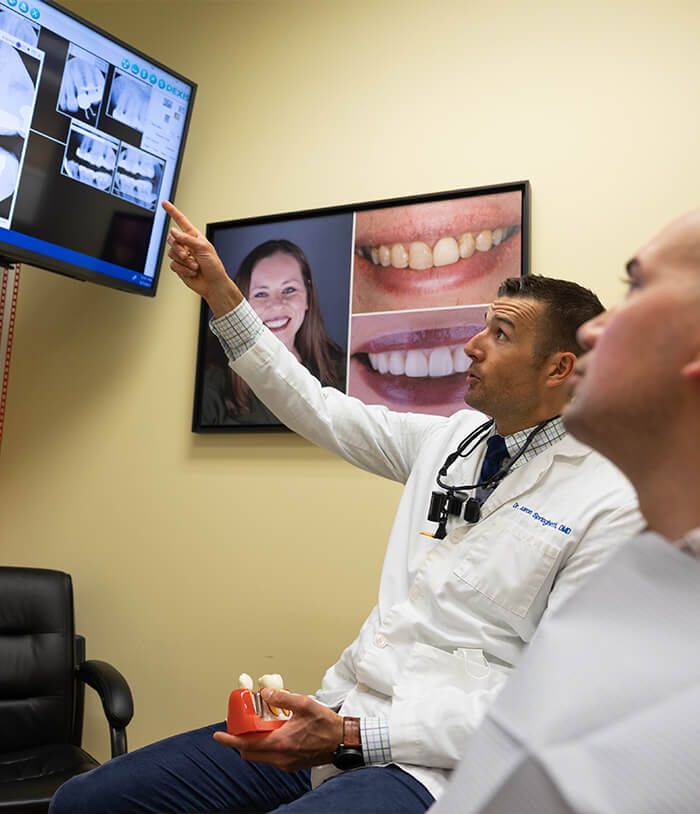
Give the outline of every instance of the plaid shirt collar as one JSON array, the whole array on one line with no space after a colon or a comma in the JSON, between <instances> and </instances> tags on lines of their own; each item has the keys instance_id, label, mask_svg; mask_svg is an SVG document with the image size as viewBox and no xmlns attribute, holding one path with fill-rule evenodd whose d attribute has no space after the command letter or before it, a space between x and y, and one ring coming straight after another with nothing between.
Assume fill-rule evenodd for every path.
<instances>
[{"instance_id":1,"label":"plaid shirt collar","mask_svg":"<svg viewBox=\"0 0 700 814\"><path fill-rule=\"evenodd\" d=\"M547 424L544 428L537 433L531 443L511 469L516 469L533 459L540 453L567 435L561 416L558 416ZM525 443L529 434L535 428L533 426L504 437L508 454L512 459Z\"/></svg>"}]
</instances>

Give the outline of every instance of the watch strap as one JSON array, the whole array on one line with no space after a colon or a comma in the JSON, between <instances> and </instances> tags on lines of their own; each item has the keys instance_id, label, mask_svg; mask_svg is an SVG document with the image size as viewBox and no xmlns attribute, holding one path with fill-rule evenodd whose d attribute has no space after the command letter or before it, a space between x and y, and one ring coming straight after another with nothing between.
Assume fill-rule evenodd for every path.
<instances>
[{"instance_id":1,"label":"watch strap","mask_svg":"<svg viewBox=\"0 0 700 814\"><path fill-rule=\"evenodd\" d=\"M341 746L349 748L361 749L362 745L361 740L360 717L343 717L343 738Z\"/></svg>"},{"instance_id":2,"label":"watch strap","mask_svg":"<svg viewBox=\"0 0 700 814\"><path fill-rule=\"evenodd\" d=\"M361 744L361 736L360 719L355 717L343 717L343 742L339 744L333 755L332 761L335 766L343 771L355 769L365 765Z\"/></svg>"}]
</instances>

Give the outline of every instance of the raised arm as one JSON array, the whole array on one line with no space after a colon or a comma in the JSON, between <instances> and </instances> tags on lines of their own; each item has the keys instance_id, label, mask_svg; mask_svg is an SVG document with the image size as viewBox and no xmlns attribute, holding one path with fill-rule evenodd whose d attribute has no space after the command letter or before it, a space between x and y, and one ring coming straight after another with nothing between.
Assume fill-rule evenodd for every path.
<instances>
[{"instance_id":1,"label":"raised arm","mask_svg":"<svg viewBox=\"0 0 700 814\"><path fill-rule=\"evenodd\" d=\"M252 346L240 356L227 349L232 368L244 379L259 398L286 425L304 437L355 465L384 477L403 482L407 479L426 433L448 420L436 416L391 412L382 406L365 404L331 387L324 387L268 330L264 328ZM227 273L213 246L176 207L166 201L163 206L179 227L169 229L170 267L189 288L205 299L217 320L215 331L226 351L228 345L227 332L218 324L230 325L229 318L237 322L232 332L240 338L242 326L229 313L244 301L243 295Z\"/></svg>"},{"instance_id":2,"label":"raised arm","mask_svg":"<svg viewBox=\"0 0 700 814\"><path fill-rule=\"evenodd\" d=\"M219 317L229 312L243 301L243 296L238 288L228 275L222 262L210 241L171 203L166 201L162 206L179 228L171 227L168 236L170 267L188 287L206 300L215 317Z\"/></svg>"}]
</instances>

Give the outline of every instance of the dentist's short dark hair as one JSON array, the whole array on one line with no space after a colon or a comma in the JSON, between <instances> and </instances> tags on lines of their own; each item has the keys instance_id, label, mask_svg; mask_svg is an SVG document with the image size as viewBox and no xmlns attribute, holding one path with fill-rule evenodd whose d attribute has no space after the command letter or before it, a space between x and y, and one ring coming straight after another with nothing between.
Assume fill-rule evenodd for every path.
<instances>
[{"instance_id":1,"label":"dentist's short dark hair","mask_svg":"<svg viewBox=\"0 0 700 814\"><path fill-rule=\"evenodd\" d=\"M574 282L530 274L519 277L508 278L498 287L498 297L526 298L544 304L544 314L538 326L537 352L543 359L555 352L567 351L579 356L585 351L578 343L576 334L579 327L605 310L597 296L590 290Z\"/></svg>"}]
</instances>

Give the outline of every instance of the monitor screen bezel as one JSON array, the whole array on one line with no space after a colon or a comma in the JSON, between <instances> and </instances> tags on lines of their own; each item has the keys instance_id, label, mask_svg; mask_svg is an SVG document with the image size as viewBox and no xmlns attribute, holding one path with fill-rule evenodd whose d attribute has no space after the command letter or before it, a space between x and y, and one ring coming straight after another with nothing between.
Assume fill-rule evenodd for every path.
<instances>
[{"instance_id":1,"label":"monitor screen bezel","mask_svg":"<svg viewBox=\"0 0 700 814\"><path fill-rule=\"evenodd\" d=\"M158 286L168 230L168 219L164 218L154 272L150 286L134 283L72 263L60 259L56 257L29 249L21 248L6 242L0 237L0 265L12 265L25 263L39 269L130 293L148 297L155 297ZM166 72L189 87L190 92L177 159L174 168L172 186L167 196L169 200L174 200L179 180L198 84L154 57L52 0L41 0L45 4L52 7L55 11L68 17Z\"/></svg>"}]
</instances>

